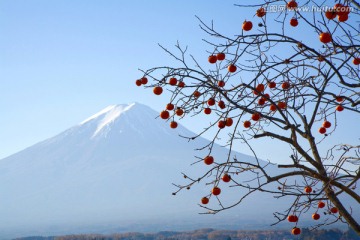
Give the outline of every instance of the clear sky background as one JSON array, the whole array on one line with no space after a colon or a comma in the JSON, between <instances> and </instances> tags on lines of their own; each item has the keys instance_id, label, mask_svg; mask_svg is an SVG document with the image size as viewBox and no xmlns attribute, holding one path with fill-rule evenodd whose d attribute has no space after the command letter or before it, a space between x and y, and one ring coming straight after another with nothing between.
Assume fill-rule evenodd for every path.
<instances>
[{"instance_id":1,"label":"clear sky background","mask_svg":"<svg viewBox=\"0 0 360 240\"><path fill-rule=\"evenodd\" d=\"M134 0L130 1L112 0L0 0L0 159L57 134L78 123L109 105L136 102L143 103L158 111L162 110L168 98L164 95L156 98L151 91L135 86L134 81L142 75L138 68L144 69L171 64L172 60L157 44L159 43L172 50L178 39L183 46L189 46L189 50L195 57L206 60L208 55L206 51L212 49L201 40L207 36L200 29L195 14L209 24L214 19L215 27L226 33L235 34L245 19L253 19L254 12L234 6L237 1L220 0L214 1ZM272 143L262 144L259 156L266 159L271 155L279 161L286 160L289 153L273 152ZM189 119L181 122L192 131L200 132L200 124ZM344 118L344 126L351 124L358 129L351 120ZM345 136L358 141L358 133L353 135ZM301 34L301 31L293 34Z\"/></svg>"}]
</instances>

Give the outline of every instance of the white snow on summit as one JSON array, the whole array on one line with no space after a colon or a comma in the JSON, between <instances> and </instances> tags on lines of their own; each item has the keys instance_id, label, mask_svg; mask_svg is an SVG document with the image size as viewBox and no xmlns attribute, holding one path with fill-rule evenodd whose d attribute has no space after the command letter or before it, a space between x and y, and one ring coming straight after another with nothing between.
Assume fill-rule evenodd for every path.
<instances>
[{"instance_id":1,"label":"white snow on summit","mask_svg":"<svg viewBox=\"0 0 360 240\"><path fill-rule=\"evenodd\" d=\"M101 119L98 123L96 130L93 135L92 137L94 137L105 127L109 124L114 121L123 113L127 111L132 108L135 104L136 103L130 103L132 104L124 105L113 105L109 106L80 123L80 125L82 125L95 119L101 118Z\"/></svg>"}]
</instances>

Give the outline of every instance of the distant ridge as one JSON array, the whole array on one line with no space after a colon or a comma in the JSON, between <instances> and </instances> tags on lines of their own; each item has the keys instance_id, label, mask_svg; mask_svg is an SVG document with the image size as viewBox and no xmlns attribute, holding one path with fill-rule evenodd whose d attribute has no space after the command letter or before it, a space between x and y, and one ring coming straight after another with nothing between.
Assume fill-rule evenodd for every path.
<instances>
[{"instance_id":1,"label":"distant ridge","mask_svg":"<svg viewBox=\"0 0 360 240\"><path fill-rule=\"evenodd\" d=\"M234 240L253 239L275 239L292 239L293 237L289 231L285 230L272 229L260 230L218 230L209 228L211 229L200 229L192 231L185 231L181 232L173 231L163 231L155 233L142 233L138 232L118 233L106 235L100 234L90 234L66 236L61 236L62 239L67 240L83 239L86 238L91 239L98 238L96 239L105 238L109 240L116 239L127 239L138 240L146 239L150 240L163 239L176 239L180 240L197 239L230 239ZM360 238L355 232L350 229L346 231L342 231L338 229L314 230L303 229L302 238L323 239L329 239L330 236L332 240L359 240ZM55 240L57 237L26 237L24 238L20 238L17 240Z\"/></svg>"}]
</instances>

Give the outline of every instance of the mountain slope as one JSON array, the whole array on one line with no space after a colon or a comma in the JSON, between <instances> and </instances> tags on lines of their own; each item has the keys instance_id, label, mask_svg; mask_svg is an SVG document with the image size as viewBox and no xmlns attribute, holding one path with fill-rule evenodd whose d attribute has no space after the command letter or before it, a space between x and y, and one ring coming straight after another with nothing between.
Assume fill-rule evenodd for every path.
<instances>
[{"instance_id":1,"label":"mountain slope","mask_svg":"<svg viewBox=\"0 0 360 240\"><path fill-rule=\"evenodd\" d=\"M201 196L196 193L183 193L175 197L170 194L176 189L171 183L182 181L181 171L196 171L197 167L188 168L194 161L194 155L202 155L192 149L208 144L203 138L190 143L177 135L193 136L195 135L180 125L175 130L168 127L168 123L156 118L158 113L141 104L110 106L75 126L52 138L48 139L0 161L0 231L4 232L14 228L17 232L20 228L31 229L47 226L62 226L66 224L85 225L108 222L135 221L152 219L163 220L172 216L193 218L201 211L197 205ZM221 155L221 149L216 153Z\"/></svg>"}]
</instances>

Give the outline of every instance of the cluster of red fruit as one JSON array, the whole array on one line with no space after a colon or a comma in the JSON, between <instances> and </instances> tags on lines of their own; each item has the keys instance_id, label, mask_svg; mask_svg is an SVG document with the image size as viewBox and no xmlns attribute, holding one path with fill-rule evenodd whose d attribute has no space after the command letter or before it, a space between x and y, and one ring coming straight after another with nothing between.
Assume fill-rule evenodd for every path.
<instances>
[{"instance_id":1,"label":"cluster of red fruit","mask_svg":"<svg viewBox=\"0 0 360 240\"><path fill-rule=\"evenodd\" d=\"M344 109L344 107L343 106L339 104L339 105L336 106L335 110L339 112L343 111ZM344 101L344 98L340 96L338 96L335 98L336 102L341 103Z\"/></svg>"},{"instance_id":2,"label":"cluster of red fruit","mask_svg":"<svg viewBox=\"0 0 360 240\"><path fill-rule=\"evenodd\" d=\"M254 95L259 95L261 93L262 97L258 99L258 105L261 106L265 105L268 100L270 99L270 95L266 92L264 95L265 85L261 83L256 86L256 87L254 91L253 90ZM287 108L287 103L283 101L278 101L277 105L273 104L270 105L270 111L274 112L275 111L279 108L279 109L284 110ZM255 121L255 122L260 120L261 116L261 114L257 112L254 112L251 117L251 120ZM286 81L281 84L281 89L285 91L289 89L291 87L290 83ZM271 81L267 84L270 89L275 89L276 87L276 83L272 81ZM251 127L251 123L249 120L245 120L247 121L244 121L243 125L246 129Z\"/></svg>"},{"instance_id":3,"label":"cluster of red fruit","mask_svg":"<svg viewBox=\"0 0 360 240\"><path fill-rule=\"evenodd\" d=\"M264 94L265 86L263 83L258 84L253 92L256 95L262 94L262 97L258 99L258 105L261 106L265 105L268 100L270 99L270 95L267 93ZM222 52L215 55L209 56L208 61L212 64L225 59L226 55ZM270 111L275 112L277 109L284 110L287 108L287 103L284 101L279 101L276 106L274 103L270 105ZM166 107L166 109L159 114L162 119L167 119L171 117L169 112L175 108L170 102ZM232 126L233 122L233 118L227 118L218 122L218 126L220 129ZM185 83L182 81L178 81L175 77L169 78L168 84L172 86L177 86L181 88L185 87ZM327 128L331 128L331 124L329 121L325 120L322 125L318 130L320 134L326 134ZM209 107L204 108L204 113L208 115L212 112L210 106L214 106L216 102L214 98L210 98L207 102ZM136 85L139 86L147 84L148 80L145 76L140 79L136 80ZM164 89L160 86L156 86L152 89L155 95L161 95ZM260 112L254 112L250 119L256 122L260 120L261 116ZM291 86L290 82L285 81L281 85L281 90L288 90ZM288 8L293 9L297 7L297 2L293 0L288 3ZM328 39L328 33L321 33L320 36L320 40L326 42ZM233 63L228 66L228 72L236 72L236 67ZM180 107L175 110L175 115L182 116L184 112ZM251 128L251 123L248 119L242 123L245 128ZM276 83L272 81L267 84L270 89L276 89ZM220 100L218 103L219 108L222 109L226 108L224 101ZM263 15L267 12L262 8L257 11L257 15ZM195 98L199 98L202 94L198 91L196 91L192 94ZM344 107L341 105L337 105L335 110L340 112L344 110ZM174 121L170 122L170 128L177 128L178 124ZM224 87L225 83L222 79L216 83L220 87ZM340 103L343 102L343 98L339 96L335 100ZM356 58L356 63L360 64L360 58Z\"/></svg>"},{"instance_id":4,"label":"cluster of red fruit","mask_svg":"<svg viewBox=\"0 0 360 240\"><path fill-rule=\"evenodd\" d=\"M209 63L213 64L219 61L225 60L226 56L225 53L221 52L214 55L210 55L208 59ZM226 126L230 127L233 123L233 119L231 118L227 118L218 122L218 127L221 129L226 127ZM236 72L237 68L235 64L231 64L229 65L228 66L228 70L231 74L232 73ZM208 98L207 105L210 106L214 106L216 102L214 98L210 98L209 100ZM220 100L218 103L219 108L221 109L225 109L226 107L224 101ZM222 88L226 85L225 81L221 80L217 82L217 85ZM208 115L212 112L211 108L207 107L205 108L204 109L204 113ZM200 97L201 93L199 91L195 91L192 95L196 98Z\"/></svg>"},{"instance_id":5,"label":"cluster of red fruit","mask_svg":"<svg viewBox=\"0 0 360 240\"><path fill-rule=\"evenodd\" d=\"M262 94L263 95L258 101L259 106L265 105L265 104L270 98L269 93L263 94L265 88L264 84L258 84L253 92L256 95ZM166 105L166 109L160 113L160 117L165 120L170 118L170 114L171 113L167 112L175 109L174 104L170 103ZM277 105L271 104L269 110L273 112L279 109L283 110L287 108L287 103L283 101L278 101ZM218 122L218 126L220 129L232 126L233 122L233 118L227 118ZM204 108L204 113L208 115L212 112L210 106L215 106L216 102L214 98L210 98L207 102L208 107ZM325 120L322 125L319 129L319 133L325 134L327 129L331 127L331 122ZM181 80L179 83L175 77L169 79L169 85L181 87L185 85ZM261 114L258 112L254 112L251 116L251 120L258 122L261 118ZM164 89L160 86L156 86L153 90L154 94L161 95ZM147 83L147 77L142 78L137 80L136 83L139 87L140 86ZM280 87L284 90L288 90L291 86L289 82L283 82ZM180 107L175 110L175 115L182 116L184 112ZM246 128L250 128L252 123L248 120L243 122L243 126ZM219 108L222 109L226 108L224 101L220 100L218 103ZM267 86L271 89L276 88L276 82L269 82ZM195 98L199 98L202 94L198 91L196 91L192 94ZM170 122L170 128L177 128L178 124L174 121ZM340 112L344 110L343 105L337 105L336 110ZM225 82L221 80L222 81L218 81L218 86L222 87L225 86ZM343 98L339 96L335 100L340 103L343 102ZM182 84L179 86L181 82Z\"/></svg>"},{"instance_id":6,"label":"cluster of red fruit","mask_svg":"<svg viewBox=\"0 0 360 240\"><path fill-rule=\"evenodd\" d=\"M232 126L233 122L232 118L227 118L224 120L220 120L218 123L218 127L221 129L227 127L225 126L229 127Z\"/></svg>"},{"instance_id":7,"label":"cluster of red fruit","mask_svg":"<svg viewBox=\"0 0 360 240\"><path fill-rule=\"evenodd\" d=\"M319 131L320 134L325 134L327 130L327 128L330 128L331 126L331 122L330 122L326 120L325 120L322 125L322 127L320 127L318 131Z\"/></svg>"},{"instance_id":8,"label":"cluster of red fruit","mask_svg":"<svg viewBox=\"0 0 360 240\"><path fill-rule=\"evenodd\" d=\"M135 82L135 83L137 86L146 85L148 83L148 79L145 77L140 78L142 79L137 79Z\"/></svg>"},{"instance_id":9,"label":"cluster of red fruit","mask_svg":"<svg viewBox=\"0 0 360 240\"><path fill-rule=\"evenodd\" d=\"M340 3L336 3L333 8L326 11L325 13L325 17L330 20L337 18L339 22L344 22L348 20L348 17L351 11L350 7L344 5ZM331 33L327 32L320 32L319 39L321 42L326 44L332 42L332 37ZM290 0L286 6L289 10L294 10L298 7L298 3L294 0ZM326 134L326 128L328 128L332 125L326 120L323 125L318 131L322 134ZM264 17L266 14L266 8L259 8L256 12L257 17ZM290 25L294 27L298 26L298 21L295 17L290 20ZM354 65L360 65L360 57L354 57L353 62ZM279 108L282 109L286 108L286 102L279 102L278 105ZM344 108L342 105L338 105L335 110L340 112L344 110ZM261 98L258 102L259 105L264 105L266 98ZM276 111L276 106L271 104L270 109L272 111ZM337 102L342 102L343 98L338 96L336 99ZM246 125L244 122L244 126L250 127L250 122L246 120ZM323 61L325 57L320 56L318 61Z\"/></svg>"},{"instance_id":10,"label":"cluster of red fruit","mask_svg":"<svg viewBox=\"0 0 360 240\"><path fill-rule=\"evenodd\" d=\"M346 6L342 4L338 3L332 8L334 9L330 9L325 12L325 17L330 20L331 20L337 17L337 18L339 22L343 22L347 21L351 10L349 6ZM319 38L321 42L326 44L332 41L332 37L330 33L328 32L321 32L319 36ZM295 0L291 0L286 5L289 10L295 10L298 6L297 2ZM256 11L256 15L259 17L263 17L267 14L265 8L260 8ZM249 21L245 21L243 24L243 30L248 31L252 29L252 23ZM290 21L290 26L294 27L298 26L299 23L297 18L293 17ZM360 64L360 58L356 57L355 59L354 57L354 64L356 65Z\"/></svg>"},{"instance_id":11,"label":"cluster of red fruit","mask_svg":"<svg viewBox=\"0 0 360 240\"><path fill-rule=\"evenodd\" d=\"M343 22L347 21L350 13L350 7L339 3L333 7L333 9L330 9L325 12L325 17L330 20L331 20L337 17L337 18L339 22ZM326 44L332 41L332 37L330 33L328 32L322 32L321 34L320 32L319 38L321 42Z\"/></svg>"},{"instance_id":12,"label":"cluster of red fruit","mask_svg":"<svg viewBox=\"0 0 360 240\"><path fill-rule=\"evenodd\" d=\"M205 108L204 109L204 113L208 115L211 114L211 108L209 108L211 106L213 106L217 103L216 102L214 98L210 98L209 100L208 98L207 104L209 106ZM221 100L217 104L220 109L225 109L226 107L225 102ZM196 91L194 93L194 97L197 98L201 95L200 92Z\"/></svg>"},{"instance_id":13,"label":"cluster of red fruit","mask_svg":"<svg viewBox=\"0 0 360 240\"><path fill-rule=\"evenodd\" d=\"M318 212L318 210L323 208L326 206L325 202L321 201L319 201L317 205L317 209L315 213L312 214L312 219L314 220L318 220L320 219L320 215ZM299 219L295 214L294 214L287 216L287 220L292 223L297 223ZM301 229L296 226L292 229L291 233L294 235L298 235L301 233ZM304 188L304 192L308 194L309 194L313 191L312 190L311 186L307 186ZM336 207L332 207L331 209L330 207L330 213L335 214L339 211L338 210Z\"/></svg>"},{"instance_id":14,"label":"cluster of red fruit","mask_svg":"<svg viewBox=\"0 0 360 240\"><path fill-rule=\"evenodd\" d=\"M172 103L168 103L166 106L166 110L162 111L160 114L160 118L161 118L165 120L170 118L170 112L168 111L171 111L175 109L175 107ZM175 77L173 77L169 79L168 84L172 86L176 86L180 88L184 88L186 84L182 81L178 81ZM136 80L135 84L138 86L145 85L147 84L148 80L145 76L140 79ZM153 89L153 93L156 95L161 95L163 92L163 88L160 86L155 86ZM182 116L184 113L183 109L179 108L176 108L175 113L175 115L180 116ZM170 122L170 127L173 128L177 128L178 124L175 120Z\"/></svg>"},{"instance_id":15,"label":"cluster of red fruit","mask_svg":"<svg viewBox=\"0 0 360 240\"><path fill-rule=\"evenodd\" d=\"M337 17L337 18L339 22L343 22L347 21L351 10L349 6L346 6L342 4L338 3L332 8L334 9L328 9L330 10L326 11L325 15L327 19L331 20Z\"/></svg>"},{"instance_id":16,"label":"cluster of red fruit","mask_svg":"<svg viewBox=\"0 0 360 240\"><path fill-rule=\"evenodd\" d=\"M166 106L166 110L163 110L160 114L160 118L166 120L170 118L170 112L168 111L171 111L175 109L175 107L172 103L168 103ZM181 116L185 113L184 112L182 108L177 107L174 113L174 115ZM171 121L170 123L170 127L173 128L177 128L178 124L176 121Z\"/></svg>"},{"instance_id":17,"label":"cluster of red fruit","mask_svg":"<svg viewBox=\"0 0 360 240\"><path fill-rule=\"evenodd\" d=\"M225 60L226 55L224 54L226 53L221 52L214 55L214 54L209 56L208 58L208 62L212 64L216 63L217 61L221 61ZM231 74L232 73L236 72L237 69L236 65L232 64L229 64L228 66L228 70ZM221 87L220 84L219 86Z\"/></svg>"},{"instance_id":18,"label":"cluster of red fruit","mask_svg":"<svg viewBox=\"0 0 360 240\"><path fill-rule=\"evenodd\" d=\"M331 20L337 17L337 18L339 22L343 22L347 21L349 17L350 11L351 10L349 6L346 6L340 3L337 3L333 8L326 11L325 13L325 17L330 20ZM322 43L328 43L332 41L332 37L330 33L326 32L322 32L324 33L320 33L319 38ZM360 63L360 57L354 57L353 62L354 65L359 65Z\"/></svg>"},{"instance_id":19,"label":"cluster of red fruit","mask_svg":"<svg viewBox=\"0 0 360 240\"><path fill-rule=\"evenodd\" d=\"M326 133L328 128L330 128L332 124L328 121L326 120L321 124L323 125L319 128L318 132L321 134L325 134ZM335 109L335 110L340 112L344 110L344 107L341 105L337 105ZM340 96L337 96L335 99L337 102L341 103L345 100Z\"/></svg>"},{"instance_id":20,"label":"cluster of red fruit","mask_svg":"<svg viewBox=\"0 0 360 240\"><path fill-rule=\"evenodd\" d=\"M168 84L172 86L176 86L180 88L184 88L185 87L185 83L183 81L179 81L174 77L173 77L169 79ZM146 77L143 77L143 78L136 80L135 84L138 86L145 85L147 84L148 80ZM153 89L153 93L156 95L161 95L163 91L163 88L160 86L155 86Z\"/></svg>"},{"instance_id":21,"label":"cluster of red fruit","mask_svg":"<svg viewBox=\"0 0 360 240\"><path fill-rule=\"evenodd\" d=\"M214 163L214 157L210 155L207 155L203 160L206 165L210 165ZM211 191L212 195L217 196L221 193L221 189L217 186L215 186ZM223 182L227 182L226 183L231 181L231 176L227 173L225 173L221 178ZM209 203L209 197L204 197L201 199L201 203L205 205Z\"/></svg>"},{"instance_id":22,"label":"cluster of red fruit","mask_svg":"<svg viewBox=\"0 0 360 240\"><path fill-rule=\"evenodd\" d=\"M349 6L345 6L339 3L333 7L333 9L330 9L325 12L325 17L330 20L331 20L337 17L337 18L339 22L343 22L347 21L350 13L350 8ZM296 1L294 0L287 2L287 8L292 10L296 9L298 5ZM292 27L296 27L298 25L298 21L295 17L290 20L290 24ZM261 8L256 12L261 11L262 11L263 8Z\"/></svg>"}]
</instances>

